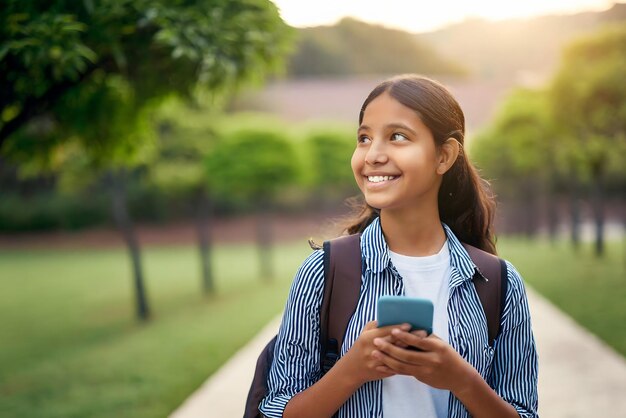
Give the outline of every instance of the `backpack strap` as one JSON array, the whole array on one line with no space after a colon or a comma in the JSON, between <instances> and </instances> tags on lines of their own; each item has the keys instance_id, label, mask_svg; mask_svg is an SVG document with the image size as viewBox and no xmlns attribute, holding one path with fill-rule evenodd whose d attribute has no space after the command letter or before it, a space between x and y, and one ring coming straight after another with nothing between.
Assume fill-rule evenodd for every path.
<instances>
[{"instance_id":1,"label":"backpack strap","mask_svg":"<svg viewBox=\"0 0 626 418\"><path fill-rule=\"evenodd\" d=\"M472 280L476 289L486 317L488 332L488 339L490 346L493 346L499 334L500 330L501 320L505 302L508 281L507 276L507 267L505 261L494 255L463 242L464 246L477 268Z\"/></svg>"},{"instance_id":2,"label":"backpack strap","mask_svg":"<svg viewBox=\"0 0 626 418\"><path fill-rule=\"evenodd\" d=\"M349 320L355 312L360 292L362 265L360 243L360 233L337 238L329 241L324 242L324 292L320 315L321 370L323 375L334 365L338 358Z\"/></svg>"}]
</instances>

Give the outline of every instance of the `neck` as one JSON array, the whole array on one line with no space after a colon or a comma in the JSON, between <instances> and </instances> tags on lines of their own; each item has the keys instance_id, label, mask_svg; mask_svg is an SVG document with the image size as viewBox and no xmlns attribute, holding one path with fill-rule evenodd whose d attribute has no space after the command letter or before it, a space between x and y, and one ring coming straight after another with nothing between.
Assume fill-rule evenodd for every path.
<instances>
[{"instance_id":1,"label":"neck","mask_svg":"<svg viewBox=\"0 0 626 418\"><path fill-rule=\"evenodd\" d=\"M391 251L399 254L411 256L425 256L437 254L445 242L446 236L444 229L439 218L438 208L435 205L435 208L404 212L387 209L382 210L380 216L381 224L386 241Z\"/></svg>"}]
</instances>

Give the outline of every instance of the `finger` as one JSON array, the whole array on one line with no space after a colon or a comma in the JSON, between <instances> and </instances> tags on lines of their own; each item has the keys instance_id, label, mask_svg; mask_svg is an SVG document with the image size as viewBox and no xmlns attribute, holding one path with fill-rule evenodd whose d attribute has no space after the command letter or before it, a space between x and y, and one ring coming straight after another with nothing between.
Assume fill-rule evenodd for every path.
<instances>
[{"instance_id":1,"label":"finger","mask_svg":"<svg viewBox=\"0 0 626 418\"><path fill-rule=\"evenodd\" d=\"M384 376L382 377L390 377L396 374L393 370L388 367L384 365L380 365L382 366L378 366L374 369L378 372L383 374Z\"/></svg>"},{"instance_id":2,"label":"finger","mask_svg":"<svg viewBox=\"0 0 626 418\"><path fill-rule=\"evenodd\" d=\"M404 348L408 347L407 346L407 344L402 341L398 340L394 335L390 334L381 338L383 338L383 339L391 344Z\"/></svg>"},{"instance_id":3,"label":"finger","mask_svg":"<svg viewBox=\"0 0 626 418\"><path fill-rule=\"evenodd\" d=\"M376 349L385 354L392 357L405 363L420 364L419 358L414 357L415 351L411 351L406 349L389 343L383 339L379 338L375 338L373 342Z\"/></svg>"},{"instance_id":4,"label":"finger","mask_svg":"<svg viewBox=\"0 0 626 418\"><path fill-rule=\"evenodd\" d=\"M424 338L425 332L421 331L411 333L399 331L392 331L392 335L399 341L401 341L408 345L412 346L424 351L433 351L440 347L443 341L438 337L434 334Z\"/></svg>"},{"instance_id":5,"label":"finger","mask_svg":"<svg viewBox=\"0 0 626 418\"><path fill-rule=\"evenodd\" d=\"M422 346L422 342L425 338L426 333L422 330L416 331L410 333L401 331L392 331L393 337L407 345L418 348L424 350Z\"/></svg>"},{"instance_id":6,"label":"finger","mask_svg":"<svg viewBox=\"0 0 626 418\"><path fill-rule=\"evenodd\" d=\"M409 324L404 324L400 325L394 325L377 328L371 329L372 328L367 329L367 328L363 331L367 331L372 339L375 338L381 338L390 336L394 329L401 331L407 331L411 328Z\"/></svg>"},{"instance_id":7,"label":"finger","mask_svg":"<svg viewBox=\"0 0 626 418\"><path fill-rule=\"evenodd\" d=\"M384 330L391 332L391 330L395 329L399 329L404 331L408 331L411 329L411 325L407 323L401 323L403 324L398 324L390 325L382 327L379 327L379 329Z\"/></svg>"},{"instance_id":8,"label":"finger","mask_svg":"<svg viewBox=\"0 0 626 418\"><path fill-rule=\"evenodd\" d=\"M412 334L418 337L422 338L426 338L428 335L426 331L424 330L413 330L415 331L411 331L411 335Z\"/></svg>"},{"instance_id":9,"label":"finger","mask_svg":"<svg viewBox=\"0 0 626 418\"><path fill-rule=\"evenodd\" d=\"M382 351L376 350L372 351L372 356L395 374L408 374L409 369L412 365L391 356Z\"/></svg>"}]
</instances>

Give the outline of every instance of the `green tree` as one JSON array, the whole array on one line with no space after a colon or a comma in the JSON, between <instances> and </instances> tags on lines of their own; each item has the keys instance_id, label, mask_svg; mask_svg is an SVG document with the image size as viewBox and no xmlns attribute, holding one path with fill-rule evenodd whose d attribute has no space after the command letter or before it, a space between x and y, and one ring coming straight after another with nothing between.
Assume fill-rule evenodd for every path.
<instances>
[{"instance_id":1,"label":"green tree","mask_svg":"<svg viewBox=\"0 0 626 418\"><path fill-rule=\"evenodd\" d=\"M355 181L350 164L350 160L356 144L355 135L344 131L336 130L320 130L309 135L306 141L307 149L307 159L310 183L313 187L313 197L317 205L324 207L328 204L334 206L339 199L343 199L357 192Z\"/></svg>"},{"instance_id":2,"label":"green tree","mask_svg":"<svg viewBox=\"0 0 626 418\"><path fill-rule=\"evenodd\" d=\"M245 130L234 133L218 142L206 159L206 170L209 187L219 195L246 201L253 205L258 215L257 228L257 240L261 270L261 276L265 281L273 278L273 267L271 250L273 239L269 211L276 195L288 185L296 183L299 173L299 165L290 141L283 135L269 130Z\"/></svg>"},{"instance_id":3,"label":"green tree","mask_svg":"<svg viewBox=\"0 0 626 418\"><path fill-rule=\"evenodd\" d=\"M604 251L604 220L605 190L607 178L612 174L623 178L626 174L623 163L626 153L626 84L623 79L626 72L626 24L609 27L592 35L581 38L568 46L564 52L560 68L553 80L551 89L554 112L557 121L573 139L572 146L578 153L576 170L573 174L582 179L588 179L591 186L593 211L596 234L595 243L595 252L599 257Z\"/></svg>"},{"instance_id":4,"label":"green tree","mask_svg":"<svg viewBox=\"0 0 626 418\"><path fill-rule=\"evenodd\" d=\"M514 218L522 220L523 230L528 237L535 233L537 227L539 195L547 195L549 228L551 235L555 234L557 218L554 200L562 174L561 170L562 166L559 143L561 139L552 123L549 104L546 94L542 91L525 89L518 89L511 94L500 109L490 127L472 141L471 154L489 178L494 179L499 196L513 202L511 210L515 211Z\"/></svg>"},{"instance_id":5,"label":"green tree","mask_svg":"<svg viewBox=\"0 0 626 418\"><path fill-rule=\"evenodd\" d=\"M220 92L241 81L259 78L267 72L279 68L289 40L289 31L280 18L274 5L266 0L207 0L196 2L145 0L111 0L72 2L59 0L50 2L9 0L0 10L0 151L10 160L21 162L32 170L54 169L67 162L76 167L81 166L90 173L104 173L113 195L113 211L130 250L137 290L138 316L143 319L148 317L149 311L143 288L139 248L125 200L122 177L126 167L146 160L154 136L146 122L146 114L158 100L172 94L190 95L200 83L205 91Z\"/></svg>"},{"instance_id":6,"label":"green tree","mask_svg":"<svg viewBox=\"0 0 626 418\"><path fill-rule=\"evenodd\" d=\"M206 178L204 162L212 147L216 134L213 127L214 116L205 108L176 100L170 100L159 111L159 115L156 119L158 142L156 155L147 167L149 181L153 183L169 197L180 200L193 202L200 259L201 263L202 285L205 294L212 294L216 291L212 263L212 199Z\"/></svg>"},{"instance_id":7,"label":"green tree","mask_svg":"<svg viewBox=\"0 0 626 418\"><path fill-rule=\"evenodd\" d=\"M57 102L69 92L91 78L117 75L131 86L137 104L144 104L149 100L175 92L189 93L199 80L211 89L220 89L230 83L249 78L259 78L266 69L278 69L289 44L289 31L280 18L273 4L266 0L206 0L198 2L176 2L144 0L110 0L75 2L57 1L50 2L9 0L0 11L0 62L1 108L0 147L17 130L36 117L52 110Z\"/></svg>"}]
</instances>

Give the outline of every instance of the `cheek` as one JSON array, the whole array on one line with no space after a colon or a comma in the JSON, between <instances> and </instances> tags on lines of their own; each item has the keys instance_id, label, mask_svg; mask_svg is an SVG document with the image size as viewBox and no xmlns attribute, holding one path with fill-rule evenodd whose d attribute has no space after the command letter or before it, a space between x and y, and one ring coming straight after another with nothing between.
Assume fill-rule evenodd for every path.
<instances>
[{"instance_id":1,"label":"cheek","mask_svg":"<svg viewBox=\"0 0 626 418\"><path fill-rule=\"evenodd\" d=\"M351 167L356 180L358 182L361 176L361 172L364 160L361 154L363 154L357 149L356 149L353 154L351 160Z\"/></svg>"}]
</instances>

